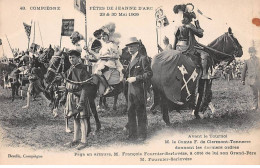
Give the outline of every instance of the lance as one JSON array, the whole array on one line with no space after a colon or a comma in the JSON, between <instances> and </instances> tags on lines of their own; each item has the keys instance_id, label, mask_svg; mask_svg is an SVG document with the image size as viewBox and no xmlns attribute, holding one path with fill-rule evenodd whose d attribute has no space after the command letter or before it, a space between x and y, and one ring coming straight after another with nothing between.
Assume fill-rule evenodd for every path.
<instances>
[{"instance_id":1,"label":"lance","mask_svg":"<svg viewBox=\"0 0 260 168\"><path fill-rule=\"evenodd\" d=\"M13 50L9 41L7 35L5 35L8 42L10 48L12 52L13 57L15 57L13 51Z\"/></svg>"},{"instance_id":2,"label":"lance","mask_svg":"<svg viewBox=\"0 0 260 168\"><path fill-rule=\"evenodd\" d=\"M32 19L31 21L30 34L28 38L28 49L29 51L30 38L32 25Z\"/></svg>"},{"instance_id":3,"label":"lance","mask_svg":"<svg viewBox=\"0 0 260 168\"><path fill-rule=\"evenodd\" d=\"M3 56L5 56L3 44L2 44Z\"/></svg>"},{"instance_id":4,"label":"lance","mask_svg":"<svg viewBox=\"0 0 260 168\"><path fill-rule=\"evenodd\" d=\"M85 3L85 43L87 47L87 11L86 8L87 10L86 5L86 0Z\"/></svg>"},{"instance_id":5,"label":"lance","mask_svg":"<svg viewBox=\"0 0 260 168\"><path fill-rule=\"evenodd\" d=\"M43 41L40 28L39 22L38 20L38 25L40 34L42 45L43 49L44 48Z\"/></svg>"},{"instance_id":6,"label":"lance","mask_svg":"<svg viewBox=\"0 0 260 168\"><path fill-rule=\"evenodd\" d=\"M63 23L63 15L62 17L61 30L60 43L60 47L61 49L62 36Z\"/></svg>"},{"instance_id":7,"label":"lance","mask_svg":"<svg viewBox=\"0 0 260 168\"><path fill-rule=\"evenodd\" d=\"M34 23L34 32L33 43L35 43L35 20Z\"/></svg>"}]
</instances>

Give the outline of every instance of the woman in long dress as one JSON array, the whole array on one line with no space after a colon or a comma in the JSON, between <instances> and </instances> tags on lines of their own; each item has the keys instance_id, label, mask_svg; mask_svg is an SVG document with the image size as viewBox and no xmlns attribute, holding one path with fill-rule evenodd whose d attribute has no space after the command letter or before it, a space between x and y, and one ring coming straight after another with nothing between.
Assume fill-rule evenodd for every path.
<instances>
[{"instance_id":1,"label":"woman in long dress","mask_svg":"<svg viewBox=\"0 0 260 168\"><path fill-rule=\"evenodd\" d=\"M119 60L120 52L118 45L116 44L112 41L110 41L109 36L109 32L105 31L102 34L102 47L99 52L99 61L97 62L97 66L95 70L94 69L94 74L100 75L102 79L103 78L107 83L107 81L103 74L106 71L110 69L114 69L119 71L120 77L119 77L121 82L123 79L123 72L122 74L123 67ZM108 86L105 91L104 94L105 95L111 92L112 90L111 86L108 85Z\"/></svg>"}]
</instances>

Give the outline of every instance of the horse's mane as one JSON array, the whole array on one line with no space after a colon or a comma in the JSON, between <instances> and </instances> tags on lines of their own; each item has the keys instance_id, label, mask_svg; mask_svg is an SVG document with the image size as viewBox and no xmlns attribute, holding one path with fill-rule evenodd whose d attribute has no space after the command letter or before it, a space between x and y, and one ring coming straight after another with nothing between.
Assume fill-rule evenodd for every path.
<instances>
[{"instance_id":1,"label":"horse's mane","mask_svg":"<svg viewBox=\"0 0 260 168\"><path fill-rule=\"evenodd\" d=\"M222 40L226 38L227 34L228 33L224 33L224 34L217 38L207 45L207 46L216 49L214 48L219 48L220 45Z\"/></svg>"}]
</instances>

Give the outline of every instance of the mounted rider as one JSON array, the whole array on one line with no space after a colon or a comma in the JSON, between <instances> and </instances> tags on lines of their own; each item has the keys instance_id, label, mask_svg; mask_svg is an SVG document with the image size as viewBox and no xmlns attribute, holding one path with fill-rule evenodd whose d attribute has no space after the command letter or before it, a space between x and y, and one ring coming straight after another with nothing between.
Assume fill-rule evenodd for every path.
<instances>
[{"instance_id":1,"label":"mounted rider","mask_svg":"<svg viewBox=\"0 0 260 168\"><path fill-rule=\"evenodd\" d=\"M199 22L198 20L195 20L195 26L191 23L193 19L196 19L196 14L192 11L194 10L189 8L189 6L195 7L191 4L186 4L181 5L175 5L173 9L173 10L175 14L179 14L182 19L182 25L178 27L178 28L175 34L175 40L173 45L173 49L176 50L180 51L183 53L188 53L196 56L192 58L196 64L201 66L202 68L202 79L210 79L207 68L207 59L209 55L209 54L201 50L196 49L195 46L198 44L195 38L195 35L200 38L202 38L204 30L200 27ZM200 59L196 58L199 54L200 58Z\"/></svg>"},{"instance_id":2,"label":"mounted rider","mask_svg":"<svg viewBox=\"0 0 260 168\"><path fill-rule=\"evenodd\" d=\"M98 31L103 34L101 34L102 41L101 42L101 48L99 48L99 44L96 40L97 49L95 54L94 54L97 59L99 59L96 64L98 65L94 69L93 73L100 76L101 82L106 86L106 90L105 90L103 95L107 95L109 93L113 90L111 86L109 85L108 80L109 79L111 74L116 70L119 72L119 81L123 81L123 72L122 74L123 67L119 60L119 58L121 54L119 48L117 44L116 39L113 35L114 31L110 29L112 28L108 26L104 26L103 28L102 26L102 31ZM110 71L109 75L104 75L106 71Z\"/></svg>"}]
</instances>

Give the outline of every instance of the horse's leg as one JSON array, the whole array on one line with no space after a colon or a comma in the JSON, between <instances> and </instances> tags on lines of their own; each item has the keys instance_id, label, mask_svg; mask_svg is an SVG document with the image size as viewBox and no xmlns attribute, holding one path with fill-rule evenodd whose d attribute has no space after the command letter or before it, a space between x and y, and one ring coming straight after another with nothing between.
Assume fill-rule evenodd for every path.
<instances>
[{"instance_id":1,"label":"horse's leg","mask_svg":"<svg viewBox=\"0 0 260 168\"><path fill-rule=\"evenodd\" d=\"M200 80L199 83L198 94L199 94L197 103L195 107L194 116L195 114L196 119L200 119L201 117L199 115L199 111L201 111L202 107L204 104L205 100L207 97L207 91L208 85L207 87L208 83L208 80Z\"/></svg>"},{"instance_id":2,"label":"horse's leg","mask_svg":"<svg viewBox=\"0 0 260 168\"><path fill-rule=\"evenodd\" d=\"M99 131L101 129L101 125L98 115L95 104L94 98L93 98L89 100L89 104L93 115L96 123L96 131Z\"/></svg>"},{"instance_id":3,"label":"horse's leg","mask_svg":"<svg viewBox=\"0 0 260 168\"><path fill-rule=\"evenodd\" d=\"M20 86L20 91L21 99L24 100L25 99L23 95L23 88L24 87Z\"/></svg>"},{"instance_id":4,"label":"horse's leg","mask_svg":"<svg viewBox=\"0 0 260 168\"><path fill-rule=\"evenodd\" d=\"M117 110L117 106L118 94L114 96L114 99L113 110Z\"/></svg>"},{"instance_id":5,"label":"horse's leg","mask_svg":"<svg viewBox=\"0 0 260 168\"><path fill-rule=\"evenodd\" d=\"M91 128L90 117L85 118L87 119L87 137L88 137L91 131Z\"/></svg>"},{"instance_id":6,"label":"horse's leg","mask_svg":"<svg viewBox=\"0 0 260 168\"><path fill-rule=\"evenodd\" d=\"M13 83L11 83L12 93L12 99L11 97L13 103L14 100L15 92L15 84Z\"/></svg>"},{"instance_id":7,"label":"horse's leg","mask_svg":"<svg viewBox=\"0 0 260 168\"><path fill-rule=\"evenodd\" d=\"M127 84L124 84L123 88L124 86L123 91L126 102L125 100L125 109L124 107L123 112L126 113L127 112L128 102L128 88Z\"/></svg>"},{"instance_id":8,"label":"horse's leg","mask_svg":"<svg viewBox=\"0 0 260 168\"><path fill-rule=\"evenodd\" d=\"M101 111L103 107L102 106L102 102L103 104L102 100L102 96L100 96L99 99L99 103L97 107L97 110L100 111Z\"/></svg>"},{"instance_id":9,"label":"horse's leg","mask_svg":"<svg viewBox=\"0 0 260 168\"><path fill-rule=\"evenodd\" d=\"M160 103L163 116L163 119L167 126L169 126L172 124L170 122L168 110L169 110L168 107L167 99L164 97L163 98L162 96L161 101Z\"/></svg>"},{"instance_id":10,"label":"horse's leg","mask_svg":"<svg viewBox=\"0 0 260 168\"><path fill-rule=\"evenodd\" d=\"M43 93L44 92L40 92L39 95L47 104L49 106L52 104L50 100L48 99L47 98Z\"/></svg>"},{"instance_id":11,"label":"horse's leg","mask_svg":"<svg viewBox=\"0 0 260 168\"><path fill-rule=\"evenodd\" d=\"M69 122L67 117L65 120L65 132L69 133L73 132L71 130L68 126L69 123L67 122Z\"/></svg>"},{"instance_id":12,"label":"horse's leg","mask_svg":"<svg viewBox=\"0 0 260 168\"><path fill-rule=\"evenodd\" d=\"M213 114L214 114L216 110L215 109L215 108L212 102L210 102L208 106L210 109L212 113Z\"/></svg>"},{"instance_id":13,"label":"horse's leg","mask_svg":"<svg viewBox=\"0 0 260 168\"><path fill-rule=\"evenodd\" d=\"M19 96L19 92L18 94L20 85L21 84L17 83L15 91L15 95L18 96Z\"/></svg>"},{"instance_id":14,"label":"horse's leg","mask_svg":"<svg viewBox=\"0 0 260 168\"><path fill-rule=\"evenodd\" d=\"M53 113L55 119L58 115L58 111L59 101L59 94L56 90L54 93L53 106L52 113L53 111Z\"/></svg>"},{"instance_id":15,"label":"horse's leg","mask_svg":"<svg viewBox=\"0 0 260 168\"><path fill-rule=\"evenodd\" d=\"M156 112L156 110L155 109L158 104L159 106L160 98L157 88L156 90L155 88L153 89L154 97L153 95L154 99L153 97L154 101L151 107L150 106L150 110L154 115Z\"/></svg>"},{"instance_id":16,"label":"horse's leg","mask_svg":"<svg viewBox=\"0 0 260 168\"><path fill-rule=\"evenodd\" d=\"M108 105L106 101L106 97L103 97L103 101L104 109L107 110L109 109Z\"/></svg>"},{"instance_id":17,"label":"horse's leg","mask_svg":"<svg viewBox=\"0 0 260 168\"><path fill-rule=\"evenodd\" d=\"M30 95L31 97L29 90L27 93L27 104L21 108L29 108L30 106Z\"/></svg>"}]
</instances>

